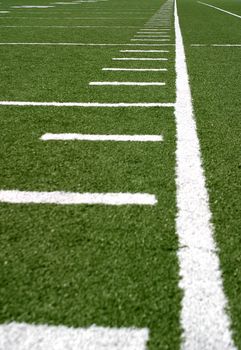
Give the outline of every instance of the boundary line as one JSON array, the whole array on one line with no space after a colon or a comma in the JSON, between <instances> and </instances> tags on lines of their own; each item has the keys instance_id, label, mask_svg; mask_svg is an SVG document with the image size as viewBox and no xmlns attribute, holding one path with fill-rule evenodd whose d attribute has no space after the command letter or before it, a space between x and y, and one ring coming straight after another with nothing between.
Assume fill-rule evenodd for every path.
<instances>
[{"instance_id":1,"label":"boundary line","mask_svg":"<svg viewBox=\"0 0 241 350\"><path fill-rule=\"evenodd\" d=\"M163 141L163 137L160 135L107 135L87 134L69 133L55 134L51 133L47 133L43 135L42 135L40 139L44 141L68 141L72 140L85 141L106 141L127 142L159 142Z\"/></svg>"},{"instance_id":2,"label":"boundary line","mask_svg":"<svg viewBox=\"0 0 241 350\"><path fill-rule=\"evenodd\" d=\"M181 279L179 285L183 292L181 316L181 323L183 331L183 337L182 350L204 349L221 350L235 350L230 329L230 321L226 313L228 303L224 294L216 244L213 237L213 228L211 222L212 217L209 206L209 198L205 183L205 177L202 165L200 146L196 128L196 124L194 115L183 41L179 21L176 0L175 2L175 24L176 46L176 87L177 97L175 109L175 115L177 128L176 171L177 205L178 211L176 221L176 228L179 239L180 247L178 253Z\"/></svg>"},{"instance_id":3,"label":"boundary line","mask_svg":"<svg viewBox=\"0 0 241 350\"><path fill-rule=\"evenodd\" d=\"M204 5L215 9L225 13L229 14L238 18L241 18L241 16L234 13L230 12L218 7L216 7L212 5L199 1L198 2L198 3Z\"/></svg>"}]
</instances>

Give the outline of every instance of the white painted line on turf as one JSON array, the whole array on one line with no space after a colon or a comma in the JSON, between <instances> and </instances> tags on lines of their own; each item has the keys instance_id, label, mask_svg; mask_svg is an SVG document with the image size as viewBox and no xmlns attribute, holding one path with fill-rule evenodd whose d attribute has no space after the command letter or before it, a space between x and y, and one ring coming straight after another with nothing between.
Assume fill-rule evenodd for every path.
<instances>
[{"instance_id":1,"label":"white painted line on turf","mask_svg":"<svg viewBox=\"0 0 241 350\"><path fill-rule=\"evenodd\" d=\"M65 141L69 140L90 141L98 141L129 142L158 142L163 141L163 137L160 135L108 135L86 134L68 133L60 134L47 133L42 136L41 137L40 139L44 141L56 140Z\"/></svg>"},{"instance_id":2,"label":"white painted line on turf","mask_svg":"<svg viewBox=\"0 0 241 350\"><path fill-rule=\"evenodd\" d=\"M144 44L140 44L134 43L136 44L130 43L40 43L42 42L36 43L28 43L20 42L16 43L12 42L0 42L1 47L2 46L9 45L25 45L36 46L34 45L43 46L174 46L175 44L156 44L154 43L150 44L142 43Z\"/></svg>"},{"instance_id":3,"label":"white painted line on turf","mask_svg":"<svg viewBox=\"0 0 241 350\"><path fill-rule=\"evenodd\" d=\"M215 47L241 47L241 44L191 44L192 47L208 47L206 46Z\"/></svg>"},{"instance_id":4,"label":"white painted line on turf","mask_svg":"<svg viewBox=\"0 0 241 350\"><path fill-rule=\"evenodd\" d=\"M133 52L131 53L136 52L141 52L148 53L152 52L150 53L155 53L166 52L166 53L170 51L168 50L121 50L118 52L123 52L121 53L128 52Z\"/></svg>"},{"instance_id":5,"label":"white painted line on turf","mask_svg":"<svg viewBox=\"0 0 241 350\"><path fill-rule=\"evenodd\" d=\"M235 350L230 330L230 323L226 313L227 303L223 290L222 281L216 245L213 236L213 228L211 222L211 213L209 207L209 201L202 164L200 149L193 109L183 42L176 5L175 4L176 63L176 99L175 113L177 129L177 144L176 157L177 161L176 172L177 204L178 210L176 225L180 246L178 253L181 279L180 286L184 293L182 302L181 319L181 326L184 332L182 350L202 349L223 350Z\"/></svg>"},{"instance_id":6,"label":"white painted line on turf","mask_svg":"<svg viewBox=\"0 0 241 350\"><path fill-rule=\"evenodd\" d=\"M238 18L241 18L241 16L231 12L227 11L223 9L209 4L199 1L198 2L198 3L204 5L215 9L225 13L229 14Z\"/></svg>"},{"instance_id":7,"label":"white painted line on turf","mask_svg":"<svg viewBox=\"0 0 241 350\"><path fill-rule=\"evenodd\" d=\"M102 68L103 71L125 71L142 72L148 72L153 71L151 72L167 71L167 69L165 68L153 69L155 68Z\"/></svg>"},{"instance_id":8,"label":"white painted line on turf","mask_svg":"<svg viewBox=\"0 0 241 350\"><path fill-rule=\"evenodd\" d=\"M131 39L131 41L153 41L158 42L156 41L160 42L158 41L162 42L166 41L170 41L170 39L143 39L139 38L141 39Z\"/></svg>"},{"instance_id":9,"label":"white painted line on turf","mask_svg":"<svg viewBox=\"0 0 241 350\"><path fill-rule=\"evenodd\" d=\"M74 350L126 350L145 350L149 335L149 330L145 328L140 329L134 328L113 328L92 326L88 328L75 328L63 326L36 325L32 325L24 323L14 323L4 324L0 325L0 337L3 348L1 349L10 350L32 350L36 349L41 350L65 350L69 349Z\"/></svg>"},{"instance_id":10,"label":"white painted line on turf","mask_svg":"<svg viewBox=\"0 0 241 350\"><path fill-rule=\"evenodd\" d=\"M168 61L168 59L166 58L143 58L145 57L140 58L136 57L137 58L133 57L127 58L128 57L124 58L112 58L113 61Z\"/></svg>"},{"instance_id":11,"label":"white painted line on turf","mask_svg":"<svg viewBox=\"0 0 241 350\"><path fill-rule=\"evenodd\" d=\"M114 81L112 82L108 81L104 82L105 81L101 82L90 82L89 85L94 86L164 86L165 84L165 82L124 82Z\"/></svg>"},{"instance_id":12,"label":"white painted line on turf","mask_svg":"<svg viewBox=\"0 0 241 350\"><path fill-rule=\"evenodd\" d=\"M155 205L157 202L155 195L144 193L80 193L59 191L49 192L26 191L12 190L0 190L0 202L8 203L37 204L47 204L70 205L78 205L82 204L91 205L97 204L110 205Z\"/></svg>"},{"instance_id":13,"label":"white painted line on turf","mask_svg":"<svg viewBox=\"0 0 241 350\"><path fill-rule=\"evenodd\" d=\"M30 5L25 5L27 6L23 5L21 6L11 6L11 8L27 8L25 9L30 8L53 8L56 6L44 6L46 5L42 6Z\"/></svg>"},{"instance_id":14,"label":"white painted line on turf","mask_svg":"<svg viewBox=\"0 0 241 350\"><path fill-rule=\"evenodd\" d=\"M142 108L165 107L170 108L168 107L173 107L176 105L173 103L163 103L151 102L127 103L123 102L117 103L106 103L84 102L47 102L13 101L0 101L0 107L1 105L8 106L20 106L53 107L73 107L96 108L134 108L138 107Z\"/></svg>"}]
</instances>

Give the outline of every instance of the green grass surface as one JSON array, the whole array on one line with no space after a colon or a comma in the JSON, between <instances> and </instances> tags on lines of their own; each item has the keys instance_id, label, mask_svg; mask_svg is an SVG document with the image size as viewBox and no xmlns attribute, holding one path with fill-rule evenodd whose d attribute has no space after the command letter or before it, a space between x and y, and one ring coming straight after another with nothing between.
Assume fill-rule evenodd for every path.
<instances>
[{"instance_id":1,"label":"green grass surface","mask_svg":"<svg viewBox=\"0 0 241 350\"><path fill-rule=\"evenodd\" d=\"M180 320L181 292L178 287L179 271L177 256L178 243L175 231L176 201L175 172L176 129L173 109L105 108L0 107L0 189L13 189L35 191L112 192L145 192L156 195L158 203L155 207L129 206L115 207L0 204L0 230L1 250L0 323L11 321L84 327L91 325L125 327L149 327L150 333L149 350L179 349L181 334ZM178 8L185 47L196 118L215 229L224 281L236 343L241 349L240 284L241 279L240 210L241 201L240 114L240 79L237 72L240 66L240 48L213 48L211 44L240 43L240 20L190 0L178 1ZM175 46L143 46L141 49L168 49L169 53L119 53L120 49L140 49L134 46L73 47L63 46L0 46L0 100L81 102L175 102ZM21 0L9 2L5 0L1 4L1 10L10 9L10 14L0 14L0 42L33 42L130 43L135 34L161 6L160 0L132 0L89 3L73 6L62 6L46 9L11 9L11 6L24 4ZM163 135L163 143L142 143L58 141L43 142L39 138L46 133L141 134ZM107 87L89 86L90 81L165 81L166 87ZM168 72L102 72L103 67L144 68L168 68ZM168 62L112 61L112 57L168 57ZM111 26L108 28L43 28L33 27L3 28L7 25L11 26L84 25ZM212 0L212 5L240 14L240 2ZM38 4L37 0L25 0L24 5ZM170 43L175 44L173 23ZM207 44L207 47L194 47L190 44ZM96 19L72 19L75 17L90 17Z\"/></svg>"},{"instance_id":2,"label":"green grass surface","mask_svg":"<svg viewBox=\"0 0 241 350\"><path fill-rule=\"evenodd\" d=\"M240 133L241 127L240 112L241 108L240 99L240 93L241 79L239 74L241 53L240 48L220 47L190 47L190 43L240 43L240 20L227 14L196 4L191 1L186 1L183 5L179 6L181 22L185 43L195 111L205 170L210 197L211 207L216 234L215 236L219 249L219 254L223 275L225 291L228 297L230 309L230 313L237 345L241 348L241 310L240 306L241 290L241 272L240 268L241 254L241 238L240 234L241 220L240 210L241 206L241 148ZM240 6L237 1L212 1L213 5L235 13ZM195 14L193 22L199 27L199 31L190 32L190 24L186 22ZM208 14L210 18L209 25L206 19Z\"/></svg>"}]
</instances>

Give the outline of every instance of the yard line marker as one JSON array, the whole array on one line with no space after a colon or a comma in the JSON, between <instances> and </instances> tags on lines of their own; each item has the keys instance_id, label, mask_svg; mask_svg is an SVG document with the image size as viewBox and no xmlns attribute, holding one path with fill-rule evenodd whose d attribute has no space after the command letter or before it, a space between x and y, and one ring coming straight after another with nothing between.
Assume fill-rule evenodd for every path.
<instances>
[{"instance_id":1,"label":"yard line marker","mask_svg":"<svg viewBox=\"0 0 241 350\"><path fill-rule=\"evenodd\" d=\"M92 25L93 26L87 25L68 26L64 25L32 25L34 26L28 25L0 25L1 28L124 28L122 27L129 28L139 28L136 26L112 26Z\"/></svg>"},{"instance_id":2,"label":"yard line marker","mask_svg":"<svg viewBox=\"0 0 241 350\"><path fill-rule=\"evenodd\" d=\"M70 205L78 205L82 204L91 205L97 204L112 205L155 205L157 202L155 195L144 193L87 193L80 193L59 191L49 192L26 191L14 190L0 190L0 202L6 203L25 204L47 204Z\"/></svg>"},{"instance_id":3,"label":"yard line marker","mask_svg":"<svg viewBox=\"0 0 241 350\"><path fill-rule=\"evenodd\" d=\"M176 44L159 44L155 43L149 44L145 43L141 44L137 43L112 43L27 43L25 42L13 43L0 42L1 47L2 46L9 45L28 45L51 46L173 46Z\"/></svg>"},{"instance_id":4,"label":"yard line marker","mask_svg":"<svg viewBox=\"0 0 241 350\"><path fill-rule=\"evenodd\" d=\"M154 42L160 41L162 42L167 41L171 41L168 39L144 39L140 38L138 39L131 39L131 41L156 41Z\"/></svg>"},{"instance_id":5,"label":"yard line marker","mask_svg":"<svg viewBox=\"0 0 241 350\"><path fill-rule=\"evenodd\" d=\"M199 1L198 2L198 3L204 5L215 9L225 13L229 14L238 18L241 18L241 16L231 12L227 11L223 9L209 4Z\"/></svg>"},{"instance_id":6,"label":"yard line marker","mask_svg":"<svg viewBox=\"0 0 241 350\"><path fill-rule=\"evenodd\" d=\"M31 350L36 347L40 350L69 349L74 350L87 349L110 350L117 350L121 349L132 350L136 349L141 350L145 350L149 335L149 330L146 328L139 329L135 328L113 328L92 326L88 328L75 328L63 326L35 325L12 322L12 323L0 325L0 333L1 343L5 345L5 349L13 350Z\"/></svg>"},{"instance_id":7,"label":"yard line marker","mask_svg":"<svg viewBox=\"0 0 241 350\"><path fill-rule=\"evenodd\" d=\"M192 47L208 47L206 46L215 47L241 47L241 44L191 44Z\"/></svg>"},{"instance_id":8,"label":"yard line marker","mask_svg":"<svg viewBox=\"0 0 241 350\"><path fill-rule=\"evenodd\" d=\"M106 141L127 142L158 142L163 141L163 137L160 135L108 135L86 134L69 133L59 134L47 133L43 135L42 135L40 139L44 141L55 140L61 140L65 141L69 140L90 141Z\"/></svg>"},{"instance_id":9,"label":"yard line marker","mask_svg":"<svg viewBox=\"0 0 241 350\"><path fill-rule=\"evenodd\" d=\"M181 319L181 325L184 332L182 350L204 349L221 350L235 350L230 330L230 323L226 313L227 303L223 290L222 281L216 245L213 236L213 228L211 222L208 193L205 184L205 178L202 163L199 143L194 116L183 42L177 10L177 6L175 1L176 64L176 91L177 97L175 109L175 115L177 128L176 173L177 202L178 212L176 220L176 228L179 238L180 247L178 253L181 279L179 284L184 293L182 302Z\"/></svg>"},{"instance_id":10,"label":"yard line marker","mask_svg":"<svg viewBox=\"0 0 241 350\"><path fill-rule=\"evenodd\" d=\"M107 81L106 82L102 81L104 82L90 82L89 85L94 86L162 86L167 85L163 82L123 82L115 81L111 82Z\"/></svg>"},{"instance_id":11,"label":"yard line marker","mask_svg":"<svg viewBox=\"0 0 241 350\"><path fill-rule=\"evenodd\" d=\"M107 103L85 102L47 102L13 101L0 101L0 105L9 106L20 106L51 107L73 107L96 108L138 108L136 107L144 108L165 107L169 108L170 107L174 107L175 105L174 103L168 102L169 103L149 102L127 103L123 102L115 103Z\"/></svg>"},{"instance_id":12,"label":"yard line marker","mask_svg":"<svg viewBox=\"0 0 241 350\"><path fill-rule=\"evenodd\" d=\"M133 57L129 58L123 57L125 58L112 58L112 60L117 61L168 61L168 59L166 58L139 58L138 57L134 58Z\"/></svg>"},{"instance_id":13,"label":"yard line marker","mask_svg":"<svg viewBox=\"0 0 241 350\"><path fill-rule=\"evenodd\" d=\"M140 34L142 35L138 34L140 35L136 35L133 37L141 39L146 38L170 38L170 36L168 35L146 35Z\"/></svg>"},{"instance_id":14,"label":"yard line marker","mask_svg":"<svg viewBox=\"0 0 241 350\"><path fill-rule=\"evenodd\" d=\"M152 71L154 72L163 71L167 71L167 69L165 68L153 69L155 68L102 68L102 71L125 71L142 72L148 72Z\"/></svg>"},{"instance_id":15,"label":"yard line marker","mask_svg":"<svg viewBox=\"0 0 241 350\"><path fill-rule=\"evenodd\" d=\"M121 50L118 52L123 52L121 53L128 52L133 52L131 53L136 52L143 52L147 53L151 52L152 53L169 52L169 50Z\"/></svg>"}]
</instances>

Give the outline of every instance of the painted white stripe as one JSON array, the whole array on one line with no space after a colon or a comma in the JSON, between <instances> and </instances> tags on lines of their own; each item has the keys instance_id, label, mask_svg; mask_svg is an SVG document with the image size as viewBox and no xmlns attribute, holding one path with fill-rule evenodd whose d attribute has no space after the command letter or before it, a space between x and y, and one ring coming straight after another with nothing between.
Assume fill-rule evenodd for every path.
<instances>
[{"instance_id":1,"label":"painted white stripe","mask_svg":"<svg viewBox=\"0 0 241 350\"><path fill-rule=\"evenodd\" d=\"M56 140L61 140L65 141L69 140L90 141L101 141L132 142L158 142L163 141L163 137L160 135L108 135L86 134L69 133L59 134L47 133L42 136L41 135L41 140L45 141Z\"/></svg>"},{"instance_id":2,"label":"painted white stripe","mask_svg":"<svg viewBox=\"0 0 241 350\"><path fill-rule=\"evenodd\" d=\"M140 52L149 53L149 52L153 53L166 52L166 53L170 51L168 50L121 50L118 52L123 52L121 53L128 52Z\"/></svg>"},{"instance_id":3,"label":"painted white stripe","mask_svg":"<svg viewBox=\"0 0 241 350\"><path fill-rule=\"evenodd\" d=\"M191 46L196 47L205 47L209 46L214 47L241 47L241 44L191 44Z\"/></svg>"},{"instance_id":4,"label":"painted white stripe","mask_svg":"<svg viewBox=\"0 0 241 350\"><path fill-rule=\"evenodd\" d=\"M166 84L163 82L122 82L115 81L111 82L90 82L89 85L94 86L163 86Z\"/></svg>"},{"instance_id":5,"label":"painted white stripe","mask_svg":"<svg viewBox=\"0 0 241 350\"><path fill-rule=\"evenodd\" d=\"M116 26L108 25L110 26L95 25L89 26L91 25L79 25L75 26L57 25L1 25L0 28L124 28L139 28L136 26ZM8 12L10 11L5 11Z\"/></svg>"},{"instance_id":6,"label":"painted white stripe","mask_svg":"<svg viewBox=\"0 0 241 350\"><path fill-rule=\"evenodd\" d=\"M168 34L159 34L153 33L155 34L151 33L137 33L137 34L133 36L136 38L168 38L171 36Z\"/></svg>"},{"instance_id":7,"label":"painted white stripe","mask_svg":"<svg viewBox=\"0 0 241 350\"><path fill-rule=\"evenodd\" d=\"M131 41L155 41L155 42L159 41L163 42L166 41L170 41L170 39L131 39Z\"/></svg>"},{"instance_id":8,"label":"painted white stripe","mask_svg":"<svg viewBox=\"0 0 241 350\"><path fill-rule=\"evenodd\" d=\"M91 205L97 204L112 205L155 205L157 202L155 195L144 193L80 193L59 191L51 192L24 191L14 190L0 190L0 202L8 203L39 204L47 204L70 205L78 205L82 204Z\"/></svg>"},{"instance_id":9,"label":"painted white stripe","mask_svg":"<svg viewBox=\"0 0 241 350\"><path fill-rule=\"evenodd\" d=\"M215 9L225 13L229 14L238 18L241 18L241 16L234 13L230 12L218 7L202 2L198 1L198 3L204 5Z\"/></svg>"},{"instance_id":10,"label":"painted white stripe","mask_svg":"<svg viewBox=\"0 0 241 350\"><path fill-rule=\"evenodd\" d=\"M41 106L48 107L73 107L96 108L132 108L130 107L136 108L140 107L141 108L164 107L173 107L176 105L173 103L161 103L151 102L127 103L123 102L115 103L107 103L85 102L40 102L20 101L0 101L0 105L9 106L38 106L43 107Z\"/></svg>"},{"instance_id":11,"label":"painted white stripe","mask_svg":"<svg viewBox=\"0 0 241 350\"><path fill-rule=\"evenodd\" d=\"M103 71L125 71L142 72L148 72L153 71L151 72L167 71L167 69L165 68L156 69L152 68L102 68Z\"/></svg>"},{"instance_id":12,"label":"painted white stripe","mask_svg":"<svg viewBox=\"0 0 241 350\"><path fill-rule=\"evenodd\" d=\"M166 31L138 31L137 34L147 35L152 34L158 35L163 34L170 34Z\"/></svg>"},{"instance_id":13,"label":"painted white stripe","mask_svg":"<svg viewBox=\"0 0 241 350\"><path fill-rule=\"evenodd\" d=\"M129 58L112 58L113 61L168 61L168 59L166 58L145 58L131 57Z\"/></svg>"},{"instance_id":14,"label":"painted white stripe","mask_svg":"<svg viewBox=\"0 0 241 350\"><path fill-rule=\"evenodd\" d=\"M200 148L192 105L192 100L188 77L183 41L180 28L176 4L175 5L176 62L176 93L177 97L175 111L177 128L176 173L177 202L178 212L176 222L176 227L179 238L180 247L178 253L181 279L180 286L184 293L182 302L181 319L181 325L184 332L182 350L204 349L221 350L235 350L231 336L229 320L226 313L227 302L223 290L216 245L213 236L213 228L211 222L211 213L209 207L209 201L201 159Z\"/></svg>"},{"instance_id":15,"label":"painted white stripe","mask_svg":"<svg viewBox=\"0 0 241 350\"><path fill-rule=\"evenodd\" d=\"M143 28L145 29L140 29L140 33L141 32L145 31L143 32L149 31L147 32L152 31L156 31L154 32L159 31L161 31L159 32L169 30L171 29L165 28L161 29L147 28Z\"/></svg>"},{"instance_id":16,"label":"painted white stripe","mask_svg":"<svg viewBox=\"0 0 241 350\"><path fill-rule=\"evenodd\" d=\"M144 44L122 43L26 43L22 42L16 43L7 43L1 42L0 45L4 46L7 45L31 45L36 46L34 45L45 46L174 46L174 44L154 44L156 43L151 44L143 43Z\"/></svg>"},{"instance_id":17,"label":"painted white stripe","mask_svg":"<svg viewBox=\"0 0 241 350\"><path fill-rule=\"evenodd\" d=\"M53 8L56 6L43 6L29 5L25 5L27 6L23 5L21 6L11 6L11 8L27 8L25 9L30 8Z\"/></svg>"},{"instance_id":18,"label":"painted white stripe","mask_svg":"<svg viewBox=\"0 0 241 350\"><path fill-rule=\"evenodd\" d=\"M4 347L5 350L32 350L36 349L41 350L65 350L69 349L74 350L140 350L145 350L149 335L148 329L144 328L140 329L134 328L112 328L92 326L88 328L72 328L64 326L32 325L24 323L14 323L0 325L0 332L1 344L5 344Z\"/></svg>"}]
</instances>

